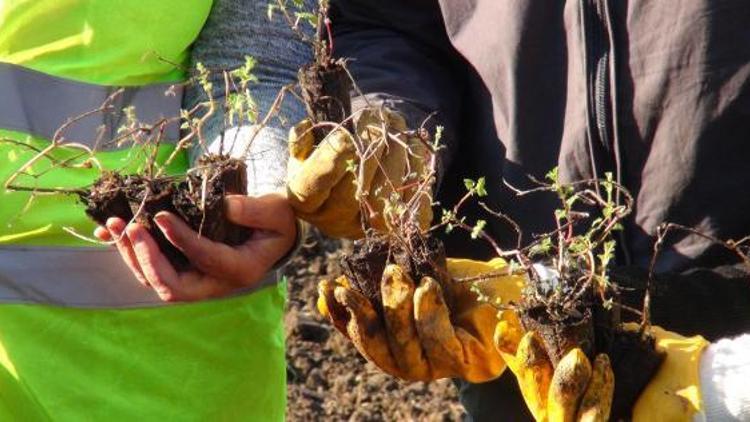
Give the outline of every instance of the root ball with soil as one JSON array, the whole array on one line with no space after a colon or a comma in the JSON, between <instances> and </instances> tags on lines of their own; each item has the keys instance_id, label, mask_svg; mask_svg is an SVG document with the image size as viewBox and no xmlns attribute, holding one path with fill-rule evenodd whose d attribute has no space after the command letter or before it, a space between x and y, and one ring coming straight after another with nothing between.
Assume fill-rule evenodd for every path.
<instances>
[{"instance_id":1,"label":"root ball with soil","mask_svg":"<svg viewBox=\"0 0 750 422\"><path fill-rule=\"evenodd\" d=\"M167 176L152 177L143 175L123 175L117 172L106 172L86 191L79 195L86 208L85 213L98 224L104 225L109 217L118 217L127 222L136 221L145 227L158 245L160 249L177 271L185 271L191 268L189 261L182 252L171 244L154 222L154 216L163 210L178 216L191 228L208 239L234 246L244 243L250 236L251 230L230 222L225 215L225 196L234 194L245 195L247 191L246 165L243 161L223 155L206 155L182 178Z\"/></svg>"},{"instance_id":2,"label":"root ball with soil","mask_svg":"<svg viewBox=\"0 0 750 422\"><path fill-rule=\"evenodd\" d=\"M593 286L585 287L580 295L567 294L540 296L538 292L559 289L567 289L581 284L568 278L545 280L529 278L530 285L522 295L517 311L525 331L534 331L542 341L554 368L571 349L580 348L592 362L597 354L608 354L614 375L615 386L611 414L613 420L627 419L637 399L661 365L664 356L656 350L654 338L645 332L626 331L622 325L620 304L616 297L614 284L603 292L596 292ZM538 283L546 284L541 289Z\"/></svg>"},{"instance_id":3,"label":"root ball with soil","mask_svg":"<svg viewBox=\"0 0 750 422\"><path fill-rule=\"evenodd\" d=\"M656 350L654 338L647 332L647 308L642 312L622 306L618 295L619 287L609 279L609 266L615 255L615 242L612 234L621 228L620 223L630 212L633 202L631 194L608 175L604 180L586 180L565 184L557 181L557 170L547 174L547 183L534 180L539 185L531 191L521 191L509 186L520 197L533 192L551 192L559 198L560 207L553 213L557 230L537 236L528 246L520 247L522 235L519 227L508 217L481 204L486 211L513 226L519 237L518 250L501 250L493 239L488 239L501 257L513 257L515 264L527 273L527 283L519 302L509 306L517 314L525 331L534 331L542 341L554 368L569 351L579 347L592 362L598 354L608 354L614 375L615 384L611 416L613 420L628 419L636 400L659 368L664 358L663 354ZM444 223L471 230L458 215L460 205L477 192L476 184L467 184L469 192L451 212L445 213L448 217ZM636 312L643 318L640 329L636 331L624 330L623 312ZM486 298L490 304L496 298Z\"/></svg>"},{"instance_id":4,"label":"root ball with soil","mask_svg":"<svg viewBox=\"0 0 750 422\"><path fill-rule=\"evenodd\" d=\"M345 128L351 131L352 127L349 118L351 114L351 93L353 82L347 70L343 59L334 59L333 54L333 37L328 16L327 5L321 3L317 15L316 34L315 39L311 42L315 60L299 68L298 79L302 97L308 114L315 127L313 131L317 143L322 141L325 137L336 125L343 124Z\"/></svg>"},{"instance_id":5,"label":"root ball with soil","mask_svg":"<svg viewBox=\"0 0 750 422\"><path fill-rule=\"evenodd\" d=\"M446 255L444 245L438 238L431 234L422 232L416 227L411 227L399 233L374 234L354 242L354 249L352 253L342 257L341 262L342 271L350 281L353 287L365 296L382 317L383 313L383 305L381 293L381 282L385 268L388 264L395 264L402 268L415 283L419 283L424 277L430 277L439 283L443 289L444 295L451 290L446 288L453 281L448 273ZM445 298L448 303L450 298Z\"/></svg>"}]
</instances>

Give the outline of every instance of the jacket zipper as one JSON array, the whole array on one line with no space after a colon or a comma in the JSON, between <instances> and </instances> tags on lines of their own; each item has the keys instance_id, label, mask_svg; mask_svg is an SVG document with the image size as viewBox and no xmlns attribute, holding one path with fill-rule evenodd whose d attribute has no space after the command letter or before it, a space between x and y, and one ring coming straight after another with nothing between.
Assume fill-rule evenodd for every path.
<instances>
[{"instance_id":1,"label":"jacket zipper","mask_svg":"<svg viewBox=\"0 0 750 422\"><path fill-rule=\"evenodd\" d=\"M581 0L583 34L587 87L587 129L591 159L591 166L593 178L601 178L605 172L612 172L617 182L621 184L621 164L618 138L616 134L615 117L613 107L616 97L613 91L614 79L614 63L615 57L613 32L608 0ZM622 259L628 266L631 262L631 256L624 232L622 230L617 233ZM619 194L615 201L619 203Z\"/></svg>"},{"instance_id":2,"label":"jacket zipper","mask_svg":"<svg viewBox=\"0 0 750 422\"><path fill-rule=\"evenodd\" d=\"M605 152L604 157L612 157L613 150L612 133L612 116L610 90L610 71L609 67L610 55L610 43L608 29L609 25L608 18L605 12L606 0L582 0L585 50L587 79L589 124L592 140ZM600 170L611 171L613 163L609 162L602 168L597 168L596 171Z\"/></svg>"}]
</instances>

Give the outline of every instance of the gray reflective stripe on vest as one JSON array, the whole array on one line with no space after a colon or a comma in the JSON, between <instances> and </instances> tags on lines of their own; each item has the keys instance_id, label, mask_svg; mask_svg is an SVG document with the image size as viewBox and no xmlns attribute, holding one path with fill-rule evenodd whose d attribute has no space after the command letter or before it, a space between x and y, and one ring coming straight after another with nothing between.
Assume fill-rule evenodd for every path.
<instances>
[{"instance_id":1,"label":"gray reflective stripe on vest","mask_svg":"<svg viewBox=\"0 0 750 422\"><path fill-rule=\"evenodd\" d=\"M152 289L141 285L130 272L114 249L10 246L0 246L0 303L19 303L52 305L85 308L128 308L172 305L161 301ZM279 281L280 274L270 271L265 279L257 285L237 292L235 295L247 294Z\"/></svg>"},{"instance_id":2,"label":"gray reflective stripe on vest","mask_svg":"<svg viewBox=\"0 0 750 422\"><path fill-rule=\"evenodd\" d=\"M42 138L51 140L57 130L69 120L99 108L119 88L85 83L57 77L8 63L0 63L0 128L23 132ZM114 97L112 104L115 111L107 113L95 113L85 117L66 128L63 135L66 140L92 146L96 141L99 128L104 127L104 141L114 138L118 130L125 122L124 108L132 106L139 121L145 124L153 124L164 118L179 117L182 97L182 85L157 84L152 85L125 88L121 94ZM165 138L171 140L179 139L179 121L166 126Z\"/></svg>"}]
</instances>

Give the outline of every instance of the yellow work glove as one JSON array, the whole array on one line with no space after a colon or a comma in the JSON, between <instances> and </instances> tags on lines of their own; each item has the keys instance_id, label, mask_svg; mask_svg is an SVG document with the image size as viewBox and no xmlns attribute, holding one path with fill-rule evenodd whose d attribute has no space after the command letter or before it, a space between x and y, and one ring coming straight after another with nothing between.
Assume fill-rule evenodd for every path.
<instances>
[{"instance_id":1,"label":"yellow work glove","mask_svg":"<svg viewBox=\"0 0 750 422\"><path fill-rule=\"evenodd\" d=\"M498 350L508 366L516 376L523 396L529 409L537 421L605 421L609 419L615 382L608 356L599 354L592 364L580 349L572 349L560 360L554 370L541 339L533 332L525 333L515 313L508 311L502 311L495 335L495 342ZM665 358L657 372L639 397L633 409L633 421L690 421L693 414L702 410L699 383L699 367L700 355L709 342L699 336L687 338L658 327L652 327L650 333L655 337L657 349L665 353ZM637 330L637 324L626 324L626 329Z\"/></svg>"},{"instance_id":2,"label":"yellow work glove","mask_svg":"<svg viewBox=\"0 0 750 422\"><path fill-rule=\"evenodd\" d=\"M406 136L407 128L404 120L399 114L382 109L361 111L356 121L356 143L360 146L358 155L353 135L344 128L333 129L316 147L311 122L305 119L290 131L289 140L290 156L287 189L289 201L299 217L316 226L325 234L333 237L358 238L363 236L363 221L369 227L386 230L386 212L401 212L394 207L387 207L387 200L392 200L396 193L403 203L409 203L417 193L412 210L414 220L423 228L427 228L432 219L431 191L416 189L427 173L429 151L424 142L415 136ZM360 202L365 202L364 212Z\"/></svg>"},{"instance_id":3,"label":"yellow work glove","mask_svg":"<svg viewBox=\"0 0 750 422\"><path fill-rule=\"evenodd\" d=\"M497 324L497 311L492 305L477 301L477 295L471 289L472 282L460 282L455 280L485 274L504 272L508 268L501 258L483 262L461 259L448 259L447 268L453 280L448 287L453 306L449 308L441 286L430 277L425 277L417 284L398 265L387 265L381 281L381 292L383 311L382 317L366 297L350 287L349 281L343 276L334 281L323 280L319 285L318 308L333 324L337 329L349 338L364 357L388 374L410 381L426 381L449 377L460 377L472 382L482 382L497 378L506 367L493 344L493 333ZM475 282L482 294L502 298L503 303L519 299L524 277L503 274Z\"/></svg>"}]
</instances>

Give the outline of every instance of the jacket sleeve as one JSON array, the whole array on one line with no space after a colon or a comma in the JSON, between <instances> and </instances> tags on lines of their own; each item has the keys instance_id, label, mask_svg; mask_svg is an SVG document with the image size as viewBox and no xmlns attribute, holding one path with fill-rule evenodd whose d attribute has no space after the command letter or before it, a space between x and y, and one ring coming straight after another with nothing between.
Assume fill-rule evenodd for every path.
<instances>
[{"instance_id":1,"label":"jacket sleeve","mask_svg":"<svg viewBox=\"0 0 750 422\"><path fill-rule=\"evenodd\" d=\"M423 125L434 136L436 126L443 126L442 144L447 147L439 157L438 179L448 164L454 148L463 92L466 81L465 64L448 40L437 1L427 0L409 2L386 0L379 1L359 0L332 0L330 14L333 30L334 56L345 59L356 84L352 105L354 110L369 105L383 105L403 114L410 128L416 129Z\"/></svg>"},{"instance_id":2,"label":"jacket sleeve","mask_svg":"<svg viewBox=\"0 0 750 422\"><path fill-rule=\"evenodd\" d=\"M199 63L212 71L211 81L213 85L212 94L218 104L224 104L226 90L222 70L237 69L245 63L246 56L251 56L258 62L252 72L259 80L250 86L250 93L257 106L259 121L265 116L282 88L296 81L297 69L312 58L311 48L300 40L281 17L269 21L264 5L252 0L214 0L210 15L192 49L191 58L191 70ZM277 190L284 185L288 152L286 143L288 126L304 118L304 107L294 96L286 95L282 104L279 117L270 119L269 123L255 136L258 126L246 121L228 121L222 107L218 107L203 129L203 136L208 146L195 145L191 155L193 159L208 151L228 153L236 157L242 157L246 150L248 141L254 139L245 157L248 167L248 193L257 195ZM190 109L200 102L207 101L207 95L198 84L192 84L187 88L183 108ZM308 7L313 7L314 0L306 0Z\"/></svg>"},{"instance_id":3,"label":"jacket sleeve","mask_svg":"<svg viewBox=\"0 0 750 422\"><path fill-rule=\"evenodd\" d=\"M257 63L253 71L258 80L250 86L250 93L257 106L259 121L266 115L283 87L296 81L297 70L312 59L312 48L303 42L281 18L269 20L264 5L252 0L214 0L210 15L191 51L191 70L199 63L211 70L230 70L239 68L244 64L247 56L253 57ZM272 118L264 128L247 121L229 121L222 107L217 107L203 129L203 137L208 145L194 145L190 155L192 161L206 152L221 153L245 159L248 173L248 194L260 195L280 190L286 184L286 166L288 157L287 134L289 127L305 117L304 107L294 96L286 95L277 117ZM285 265L297 252L306 236L307 225L298 220L296 244L286 256L280 259L262 283L273 283L279 276L276 270ZM202 87L197 84L191 84L187 87L182 108L191 109L208 98ZM223 73L219 71L211 73L212 95L217 104L224 104L226 89ZM315 5L315 0L303 0L309 10Z\"/></svg>"}]
</instances>

